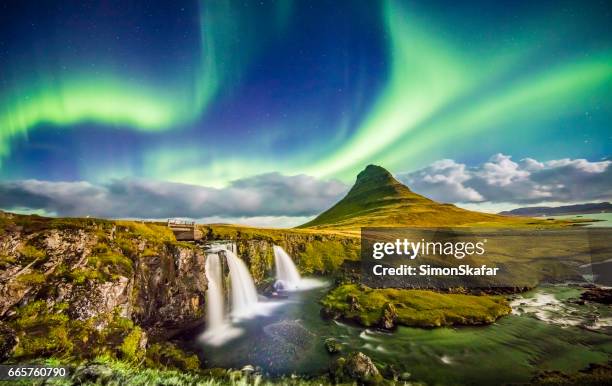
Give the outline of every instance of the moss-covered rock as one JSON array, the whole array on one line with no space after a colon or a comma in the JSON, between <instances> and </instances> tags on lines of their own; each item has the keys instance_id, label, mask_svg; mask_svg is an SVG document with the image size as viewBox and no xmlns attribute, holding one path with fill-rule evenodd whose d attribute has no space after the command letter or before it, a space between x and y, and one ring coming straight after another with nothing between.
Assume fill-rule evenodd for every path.
<instances>
[{"instance_id":1,"label":"moss-covered rock","mask_svg":"<svg viewBox=\"0 0 612 386\"><path fill-rule=\"evenodd\" d=\"M145 364L150 367L168 369L191 370L192 371L200 369L200 363L198 357L194 354L188 354L172 343L168 342L152 344L147 350Z\"/></svg>"},{"instance_id":2,"label":"moss-covered rock","mask_svg":"<svg viewBox=\"0 0 612 386\"><path fill-rule=\"evenodd\" d=\"M361 385L377 385L382 384L384 380L377 367L368 356L361 352L351 352L346 358L342 357L333 362L330 368L330 376L336 383L355 382Z\"/></svg>"},{"instance_id":3,"label":"moss-covered rock","mask_svg":"<svg viewBox=\"0 0 612 386\"><path fill-rule=\"evenodd\" d=\"M427 327L435 327L451 325L475 325L492 323L498 318L509 313L511 310L505 298L497 296L481 296L458 294L445 294L422 290L396 289L371 289L367 287L353 284L346 284L332 290L322 301L324 309L324 315L334 318L340 318L350 320L365 326L379 326L385 328L393 328L395 323L408 326Z\"/></svg>"},{"instance_id":4,"label":"moss-covered rock","mask_svg":"<svg viewBox=\"0 0 612 386\"><path fill-rule=\"evenodd\" d=\"M335 354L341 352L342 350L342 346L340 342L339 342L334 338L327 338L324 343L326 348L327 352L331 354Z\"/></svg>"},{"instance_id":5,"label":"moss-covered rock","mask_svg":"<svg viewBox=\"0 0 612 386\"><path fill-rule=\"evenodd\" d=\"M103 355L133 363L140 362L143 358L147 337L154 337L159 340L177 330L192 326L202 320L207 286L204 252L192 244L177 242L171 230L161 224L127 221L111 221L91 219L54 219L37 216L2 215L3 232L0 244L0 316L13 333L15 339L3 338L0 344L13 359L26 360L38 357L70 358L78 360Z\"/></svg>"},{"instance_id":6,"label":"moss-covered rock","mask_svg":"<svg viewBox=\"0 0 612 386\"><path fill-rule=\"evenodd\" d=\"M566 373L559 371L547 371L539 373L531 380L530 384L540 386L571 386L576 385L587 386L612 385L612 361L606 364L590 364L587 368L575 373Z\"/></svg>"}]
</instances>

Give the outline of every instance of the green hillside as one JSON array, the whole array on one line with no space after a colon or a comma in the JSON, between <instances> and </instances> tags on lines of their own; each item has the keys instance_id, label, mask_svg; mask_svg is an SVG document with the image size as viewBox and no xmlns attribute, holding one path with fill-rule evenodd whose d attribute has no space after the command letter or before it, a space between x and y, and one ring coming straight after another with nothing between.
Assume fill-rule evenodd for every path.
<instances>
[{"instance_id":1,"label":"green hillside","mask_svg":"<svg viewBox=\"0 0 612 386\"><path fill-rule=\"evenodd\" d=\"M462 209L450 204L442 204L415 193L395 179L386 169L375 165L368 165L357 177L356 182L346 196L332 207L311 221L300 226L300 228L333 229L351 229L370 226L416 226L420 227L435 226L493 226L518 224L525 225L527 220L533 223L541 223L541 221L522 218L511 218L499 215L483 213Z\"/></svg>"}]
</instances>

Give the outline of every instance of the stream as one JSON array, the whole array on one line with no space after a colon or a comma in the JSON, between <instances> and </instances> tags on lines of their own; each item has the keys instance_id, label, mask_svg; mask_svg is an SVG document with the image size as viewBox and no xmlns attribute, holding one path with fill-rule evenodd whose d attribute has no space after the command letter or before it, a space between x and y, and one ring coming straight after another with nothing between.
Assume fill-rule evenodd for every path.
<instances>
[{"instance_id":1,"label":"stream","mask_svg":"<svg viewBox=\"0 0 612 386\"><path fill-rule=\"evenodd\" d=\"M513 313L488 326L425 329L402 327L393 332L377 331L321 318L319 301L329 289L324 287L292 293L269 315L239 322L236 326L243 334L219 347L204 344L198 337L203 330L193 331L184 343L199 354L204 367L241 368L248 364L260 367L264 373L275 375L285 374L316 375L326 372L333 357L325 351L324 340L333 336L342 344L344 353L359 350L370 356L381 369L391 363L404 379L432 384L457 384L515 382L525 382L532 378L537 370L557 370L572 372L585 368L589 363L602 363L612 359L612 307L593 303L581 304L577 301L582 289L566 285L562 286L544 286L523 294L511 296Z\"/></svg>"}]
</instances>

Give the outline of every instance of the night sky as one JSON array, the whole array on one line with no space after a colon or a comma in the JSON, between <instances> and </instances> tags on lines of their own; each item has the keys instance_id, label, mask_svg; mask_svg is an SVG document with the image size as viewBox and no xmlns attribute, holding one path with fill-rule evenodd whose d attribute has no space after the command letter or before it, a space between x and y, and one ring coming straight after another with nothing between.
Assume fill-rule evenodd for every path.
<instances>
[{"instance_id":1,"label":"night sky","mask_svg":"<svg viewBox=\"0 0 612 386\"><path fill-rule=\"evenodd\" d=\"M358 171L370 163L378 163L435 198L452 202L495 203L578 202L612 197L612 187L600 181L610 176L609 158L612 147L612 8L608 1L566 2L555 1L459 2L453 1L335 1L142 1L2 1L0 8L0 208L63 215L104 215L109 217L164 217L168 216L242 218L262 216L311 217L343 193ZM204 187L203 192L224 192L273 176L283 183L298 175L307 182L303 189L328 189L322 201L306 209L275 211L253 202L252 210L226 214L223 210L198 212L197 208L217 205L206 193L195 209L168 209L150 216L144 210L124 214L87 208L53 203L57 195L86 194L74 187L87 187L113 193L132 184L178 187L170 182ZM561 166L585 173L599 185L592 195L539 195L533 190L548 191L577 182L533 178L535 169L559 175ZM481 177L488 183L517 188L516 182L530 181L529 191L520 190L501 199L482 187L467 185ZM497 167L515 174L508 182L482 176ZM45 196L29 200L18 198L23 190ZM440 184L449 191L467 189L464 195L443 195Z\"/></svg>"}]
</instances>

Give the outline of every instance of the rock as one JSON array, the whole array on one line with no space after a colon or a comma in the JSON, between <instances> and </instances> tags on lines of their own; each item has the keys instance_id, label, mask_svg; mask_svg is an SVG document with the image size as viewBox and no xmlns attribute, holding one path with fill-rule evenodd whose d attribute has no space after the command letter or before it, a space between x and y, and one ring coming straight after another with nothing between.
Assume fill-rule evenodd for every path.
<instances>
[{"instance_id":1,"label":"rock","mask_svg":"<svg viewBox=\"0 0 612 386\"><path fill-rule=\"evenodd\" d=\"M347 377L344 372L345 368L346 360L344 357L340 357L334 361L330 366L329 373L330 371L330 376L334 383L338 384L343 382Z\"/></svg>"},{"instance_id":2,"label":"rock","mask_svg":"<svg viewBox=\"0 0 612 386\"><path fill-rule=\"evenodd\" d=\"M5 360L9 358L18 342L18 339L14 330L9 327L4 323L0 322L0 362L4 362Z\"/></svg>"},{"instance_id":3,"label":"rock","mask_svg":"<svg viewBox=\"0 0 612 386\"><path fill-rule=\"evenodd\" d=\"M325 340L325 347L328 352L328 353L333 354L338 353L342 350L342 345L334 338L329 338Z\"/></svg>"},{"instance_id":4,"label":"rock","mask_svg":"<svg viewBox=\"0 0 612 386\"><path fill-rule=\"evenodd\" d=\"M342 313L338 310L332 308L324 307L320 309L320 316L324 319L332 319L334 320L339 319L342 317Z\"/></svg>"},{"instance_id":5,"label":"rock","mask_svg":"<svg viewBox=\"0 0 612 386\"><path fill-rule=\"evenodd\" d=\"M612 304L612 289L608 288L593 288L586 291L581 294L581 299L588 301L595 302L603 304L608 304L606 305Z\"/></svg>"},{"instance_id":6,"label":"rock","mask_svg":"<svg viewBox=\"0 0 612 386\"><path fill-rule=\"evenodd\" d=\"M374 384L379 383L382 379L380 372L369 357L361 352L354 352L349 354L343 367L343 372L353 379L365 384Z\"/></svg>"},{"instance_id":7,"label":"rock","mask_svg":"<svg viewBox=\"0 0 612 386\"><path fill-rule=\"evenodd\" d=\"M113 379L114 375L112 369L105 365L101 364L90 364L84 366L78 367L72 377L74 384L84 384L88 383L95 384L107 384Z\"/></svg>"},{"instance_id":8,"label":"rock","mask_svg":"<svg viewBox=\"0 0 612 386\"><path fill-rule=\"evenodd\" d=\"M83 321L99 315L112 312L117 309L120 311L119 315L125 318L129 318L131 309L130 298L132 281L125 277L121 276L117 280L101 283L90 281L83 285L79 286L75 286L71 293L68 297L70 306L68 310L69 316L73 319Z\"/></svg>"},{"instance_id":9,"label":"rock","mask_svg":"<svg viewBox=\"0 0 612 386\"><path fill-rule=\"evenodd\" d=\"M397 382L400 378L401 375L397 368L392 364L387 364L384 368L382 372L383 376L387 379L389 379Z\"/></svg>"},{"instance_id":10,"label":"rock","mask_svg":"<svg viewBox=\"0 0 612 386\"><path fill-rule=\"evenodd\" d=\"M386 303L383 308L382 315L380 322L380 326L385 329L391 329L395 328L395 324L398 316L397 311L395 307L392 303Z\"/></svg>"},{"instance_id":11,"label":"rock","mask_svg":"<svg viewBox=\"0 0 612 386\"><path fill-rule=\"evenodd\" d=\"M242 373L246 375L249 375L255 372L255 370L254 366L250 365L245 365L241 370Z\"/></svg>"},{"instance_id":12,"label":"rock","mask_svg":"<svg viewBox=\"0 0 612 386\"><path fill-rule=\"evenodd\" d=\"M357 297L353 295L348 295L346 300L349 305L349 310L352 312L360 311L361 309L361 305L360 305Z\"/></svg>"}]
</instances>

